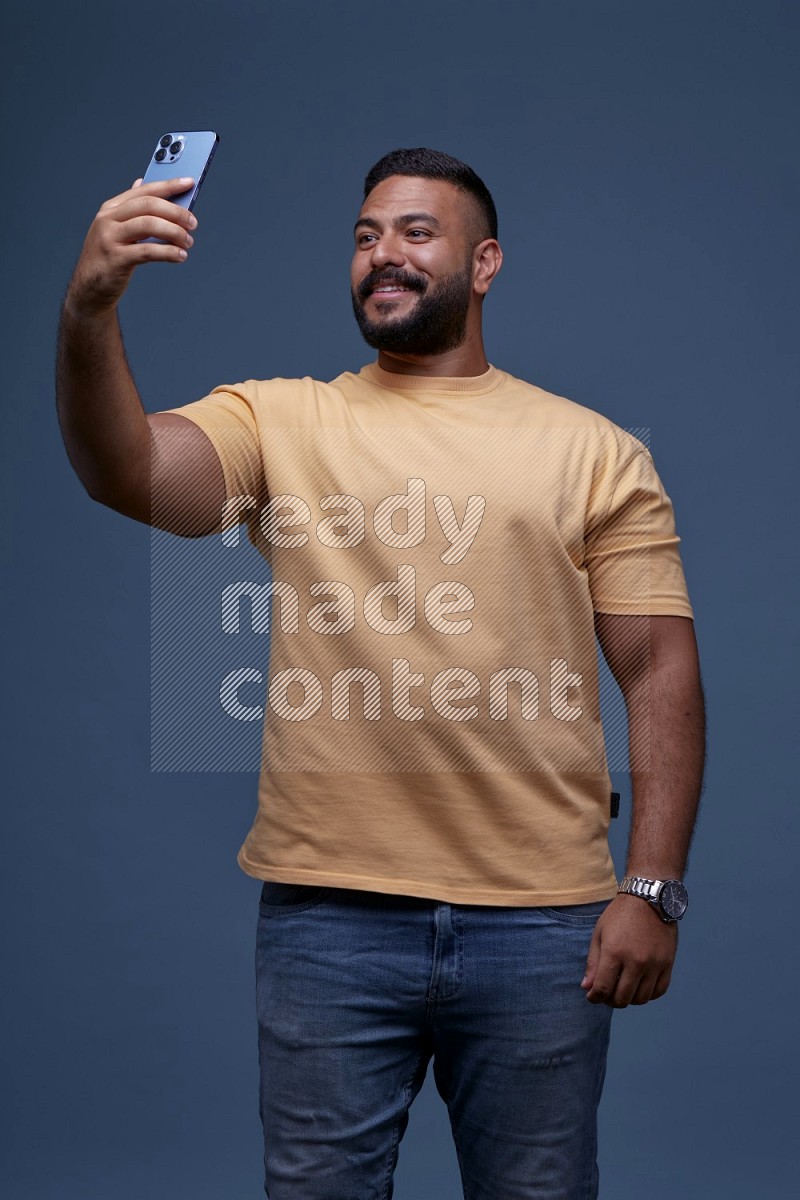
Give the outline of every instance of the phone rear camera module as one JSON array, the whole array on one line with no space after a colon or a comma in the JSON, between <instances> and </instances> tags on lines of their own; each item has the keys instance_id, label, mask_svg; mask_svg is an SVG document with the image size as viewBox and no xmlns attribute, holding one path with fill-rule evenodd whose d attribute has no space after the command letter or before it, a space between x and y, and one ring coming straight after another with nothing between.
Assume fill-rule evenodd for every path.
<instances>
[{"instance_id":1,"label":"phone rear camera module","mask_svg":"<svg viewBox=\"0 0 800 1200\"><path fill-rule=\"evenodd\" d=\"M156 152L154 157L156 162L162 162L166 156L167 151L163 148L159 148Z\"/></svg>"},{"instance_id":2,"label":"phone rear camera module","mask_svg":"<svg viewBox=\"0 0 800 1200\"><path fill-rule=\"evenodd\" d=\"M168 134L163 136L160 140L159 145L165 148L171 144L172 138L172 134Z\"/></svg>"}]
</instances>

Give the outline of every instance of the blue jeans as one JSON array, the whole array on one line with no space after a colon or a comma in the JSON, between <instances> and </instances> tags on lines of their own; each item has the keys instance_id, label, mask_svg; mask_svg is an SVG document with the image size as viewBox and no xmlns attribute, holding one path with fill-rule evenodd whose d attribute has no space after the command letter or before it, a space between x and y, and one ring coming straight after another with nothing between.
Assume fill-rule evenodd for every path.
<instances>
[{"instance_id":1,"label":"blue jeans","mask_svg":"<svg viewBox=\"0 0 800 1200\"><path fill-rule=\"evenodd\" d=\"M594 925L610 901L553 908L468 905L351 889L265 882L260 896L256 954L261 1116L265 1143L265 1191L269 1200L391 1200L393 1175L411 1104L423 1084L431 1057L436 1088L448 1108L465 1200L593 1200L598 1196L597 1110L604 1081L612 1008L588 1002L580 986Z\"/></svg>"}]
</instances>

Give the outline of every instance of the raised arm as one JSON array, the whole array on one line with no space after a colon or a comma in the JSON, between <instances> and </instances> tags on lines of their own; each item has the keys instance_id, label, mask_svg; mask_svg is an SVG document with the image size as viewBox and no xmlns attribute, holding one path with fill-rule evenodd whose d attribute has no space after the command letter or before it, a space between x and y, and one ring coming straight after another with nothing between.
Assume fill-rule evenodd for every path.
<instances>
[{"instance_id":1,"label":"raised arm","mask_svg":"<svg viewBox=\"0 0 800 1200\"><path fill-rule=\"evenodd\" d=\"M139 521L185 536L201 536L217 529L226 495L221 463L209 439L195 423L176 414L146 414L126 359L117 313L118 304L137 265L155 261L182 262L193 242L189 229L197 224L195 217L167 198L186 189L185 179L135 186L105 202L92 222L64 298L59 323L56 374L56 402L61 431L70 462L91 498ZM166 244L138 240L153 236L164 239Z\"/></svg>"},{"instance_id":2,"label":"raised arm","mask_svg":"<svg viewBox=\"0 0 800 1200\"><path fill-rule=\"evenodd\" d=\"M690 618L678 616L627 616L595 613L595 625L602 652L622 692L627 707L633 812L625 873L653 879L683 879L701 791L705 756L705 710L694 624ZM647 901L623 893L611 902L596 926L584 983L589 1000L623 1008L628 1003L641 1004L665 994L677 948L677 924L665 924Z\"/></svg>"}]
</instances>

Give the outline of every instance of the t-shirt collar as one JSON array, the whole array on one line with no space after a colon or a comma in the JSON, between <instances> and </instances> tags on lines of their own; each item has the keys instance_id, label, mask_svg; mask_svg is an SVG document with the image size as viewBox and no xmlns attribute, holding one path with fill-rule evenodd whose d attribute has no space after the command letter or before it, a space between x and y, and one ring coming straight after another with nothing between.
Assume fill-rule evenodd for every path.
<instances>
[{"instance_id":1,"label":"t-shirt collar","mask_svg":"<svg viewBox=\"0 0 800 1200\"><path fill-rule=\"evenodd\" d=\"M412 375L386 371L375 361L362 367L359 375L370 382L394 390L410 392L467 393L474 394L488 392L499 386L504 373L490 364L487 371L477 376L434 376Z\"/></svg>"}]
</instances>

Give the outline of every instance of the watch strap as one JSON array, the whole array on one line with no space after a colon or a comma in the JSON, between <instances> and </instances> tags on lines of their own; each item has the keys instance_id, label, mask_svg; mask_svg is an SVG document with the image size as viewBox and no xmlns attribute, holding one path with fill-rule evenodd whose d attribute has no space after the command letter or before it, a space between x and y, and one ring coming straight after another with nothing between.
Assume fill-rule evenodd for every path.
<instances>
[{"instance_id":1,"label":"watch strap","mask_svg":"<svg viewBox=\"0 0 800 1200\"><path fill-rule=\"evenodd\" d=\"M632 875L626 875L618 887L618 893L632 894L644 899L653 905L663 921L667 923L672 923L681 919L686 910L686 902L684 902L683 910L671 916L660 901L663 890L668 883L674 883L680 886L686 896L685 889L679 880L654 880Z\"/></svg>"},{"instance_id":2,"label":"watch strap","mask_svg":"<svg viewBox=\"0 0 800 1200\"><path fill-rule=\"evenodd\" d=\"M661 880L653 880L636 876L625 876L619 886L618 891L638 896L657 904L659 894L665 881Z\"/></svg>"}]
</instances>

